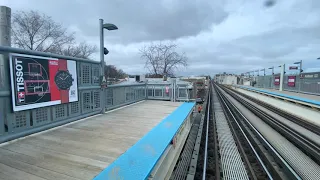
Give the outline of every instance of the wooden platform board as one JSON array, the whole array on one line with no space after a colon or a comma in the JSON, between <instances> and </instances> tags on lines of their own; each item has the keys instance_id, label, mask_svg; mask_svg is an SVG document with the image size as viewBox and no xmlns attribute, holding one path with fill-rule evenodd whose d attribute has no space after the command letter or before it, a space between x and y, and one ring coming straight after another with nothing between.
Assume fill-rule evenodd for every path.
<instances>
[{"instance_id":1,"label":"wooden platform board","mask_svg":"<svg viewBox=\"0 0 320 180\"><path fill-rule=\"evenodd\" d=\"M98 116L94 117L50 131L35 136L31 136L2 146L0 146L0 179L20 180L54 180L59 179L63 180L88 179L92 179L154 127L163 119L183 103L178 102L156 101L144 101L136 104Z\"/></svg>"}]
</instances>

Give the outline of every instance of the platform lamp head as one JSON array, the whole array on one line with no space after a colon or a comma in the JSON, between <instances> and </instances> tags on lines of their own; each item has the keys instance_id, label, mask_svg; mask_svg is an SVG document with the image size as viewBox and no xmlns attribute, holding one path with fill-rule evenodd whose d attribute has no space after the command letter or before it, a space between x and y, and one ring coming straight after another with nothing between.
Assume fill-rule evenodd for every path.
<instances>
[{"instance_id":1,"label":"platform lamp head","mask_svg":"<svg viewBox=\"0 0 320 180\"><path fill-rule=\"evenodd\" d=\"M274 66L267 69L272 69L272 75L274 75Z\"/></svg>"},{"instance_id":2,"label":"platform lamp head","mask_svg":"<svg viewBox=\"0 0 320 180\"><path fill-rule=\"evenodd\" d=\"M113 30L117 30L119 28L115 25L110 23L105 23L104 25L103 23L103 28L109 30L109 31Z\"/></svg>"},{"instance_id":3,"label":"platform lamp head","mask_svg":"<svg viewBox=\"0 0 320 180\"><path fill-rule=\"evenodd\" d=\"M285 68L285 64L283 65L284 67L284 74L286 74ZM282 65L281 65L277 67L282 67Z\"/></svg>"},{"instance_id":4,"label":"platform lamp head","mask_svg":"<svg viewBox=\"0 0 320 180\"><path fill-rule=\"evenodd\" d=\"M299 64L300 66L300 73L302 73L303 72L302 67L302 60L301 60L297 62L294 62L294 64Z\"/></svg>"}]
</instances>

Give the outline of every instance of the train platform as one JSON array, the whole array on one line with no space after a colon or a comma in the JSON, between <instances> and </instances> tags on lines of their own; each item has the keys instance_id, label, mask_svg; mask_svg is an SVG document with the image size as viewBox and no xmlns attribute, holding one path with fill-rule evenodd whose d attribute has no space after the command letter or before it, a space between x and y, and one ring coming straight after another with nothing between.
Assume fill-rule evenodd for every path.
<instances>
[{"instance_id":1,"label":"train platform","mask_svg":"<svg viewBox=\"0 0 320 180\"><path fill-rule=\"evenodd\" d=\"M320 110L320 96L309 94L300 93L288 91L281 91L274 89L254 88L255 87L245 86L236 86L238 87L252 91L253 91L264 94L266 95L275 97L292 102L304 105L309 106L312 108L316 108Z\"/></svg>"},{"instance_id":2,"label":"train platform","mask_svg":"<svg viewBox=\"0 0 320 180\"><path fill-rule=\"evenodd\" d=\"M182 143L181 134L186 133L193 111L194 103L188 103L161 101L153 101L147 100L107 112L106 114L94 116L32 135L5 143L0 145L0 179L4 179L17 180L22 179L27 180L62 179L66 180L87 179L145 179L153 172L157 172L154 168L161 169L159 161L167 160L163 155L173 155L167 152L170 145L171 151L179 151L175 147Z\"/></svg>"},{"instance_id":3,"label":"train platform","mask_svg":"<svg viewBox=\"0 0 320 180\"><path fill-rule=\"evenodd\" d=\"M311 94L301 93L290 91L281 91L274 89L269 89L259 88L259 89L272 92L277 93L278 93L290 96L297 97L309 100L314 100L320 102L320 93L319 95L315 95Z\"/></svg>"},{"instance_id":4,"label":"train platform","mask_svg":"<svg viewBox=\"0 0 320 180\"><path fill-rule=\"evenodd\" d=\"M305 121L309 122L318 126L320 126L320 119L319 121L320 113L317 103L319 103L320 105L320 102L316 101L317 100L303 98L295 96L290 96L284 93L280 92L280 93L272 91L261 89L243 86L236 86L235 90L239 92L249 96L255 98L268 104L274 106L278 107L277 108L290 113L305 120Z\"/></svg>"}]
</instances>

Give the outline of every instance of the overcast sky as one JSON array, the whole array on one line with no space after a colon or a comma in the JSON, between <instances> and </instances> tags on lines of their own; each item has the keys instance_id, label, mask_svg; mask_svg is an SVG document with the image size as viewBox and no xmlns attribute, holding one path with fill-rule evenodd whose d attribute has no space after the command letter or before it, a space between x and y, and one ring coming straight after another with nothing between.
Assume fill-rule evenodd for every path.
<instances>
[{"instance_id":1,"label":"overcast sky","mask_svg":"<svg viewBox=\"0 0 320 180\"><path fill-rule=\"evenodd\" d=\"M107 62L116 66L131 74L145 73L144 62L140 58L139 49L142 45L157 41L175 41L179 46L178 51L185 52L189 59L189 68L179 70L178 74L184 75L214 74L219 72L240 73L275 66L284 63L290 64L301 59L307 71L320 70L320 61L315 60L320 56L320 0L276 0L273 6L265 7L265 0L127 0L0 0L0 4L11 7L13 12L17 10L37 10L50 16L56 21L61 23L71 31L76 31L77 41L86 41L91 44L99 45L99 38L98 19L102 18L107 22L113 23L120 27L118 31L105 32L105 45L111 52L104 58ZM92 57L97 60L99 56L96 54Z\"/></svg>"}]
</instances>

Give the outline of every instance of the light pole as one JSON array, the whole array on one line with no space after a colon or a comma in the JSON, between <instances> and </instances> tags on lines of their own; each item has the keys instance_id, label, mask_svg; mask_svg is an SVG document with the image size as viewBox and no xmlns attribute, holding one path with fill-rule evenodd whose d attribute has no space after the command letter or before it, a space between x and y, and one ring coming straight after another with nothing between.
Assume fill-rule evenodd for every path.
<instances>
[{"instance_id":1,"label":"light pole","mask_svg":"<svg viewBox=\"0 0 320 180\"><path fill-rule=\"evenodd\" d=\"M302 60L301 60L297 62L294 62L294 64L299 64L300 66L299 70L300 69L299 71L300 73L299 72L299 77L301 77L302 72L303 72L302 67ZM301 78L299 79L299 83L298 92L300 92L301 88Z\"/></svg>"},{"instance_id":2,"label":"light pole","mask_svg":"<svg viewBox=\"0 0 320 180\"><path fill-rule=\"evenodd\" d=\"M284 74L286 73L285 70L285 64L283 64L278 67L281 67L280 80L280 82L279 91L283 91L283 84Z\"/></svg>"},{"instance_id":3,"label":"light pole","mask_svg":"<svg viewBox=\"0 0 320 180\"><path fill-rule=\"evenodd\" d=\"M102 75L101 80L101 87L105 87L105 84L103 84L107 82L105 82L104 67L105 69L104 55L106 55L110 52L104 47L104 29L106 29L110 31L113 30L117 30L118 28L116 25L108 23L104 24L103 23L103 19L99 19L99 24L100 42L100 54L101 72ZM103 92L102 95L102 108L101 112L102 114L105 113L105 97L106 93Z\"/></svg>"},{"instance_id":4,"label":"light pole","mask_svg":"<svg viewBox=\"0 0 320 180\"><path fill-rule=\"evenodd\" d=\"M272 74L271 87L275 88L274 87L274 66L271 67L267 69L272 69Z\"/></svg>"},{"instance_id":5,"label":"light pole","mask_svg":"<svg viewBox=\"0 0 320 180\"><path fill-rule=\"evenodd\" d=\"M265 75L265 68L263 69L259 70L264 72L263 75L264 77Z\"/></svg>"},{"instance_id":6,"label":"light pole","mask_svg":"<svg viewBox=\"0 0 320 180\"><path fill-rule=\"evenodd\" d=\"M272 69L272 75L274 75L274 66L267 69Z\"/></svg>"}]
</instances>

